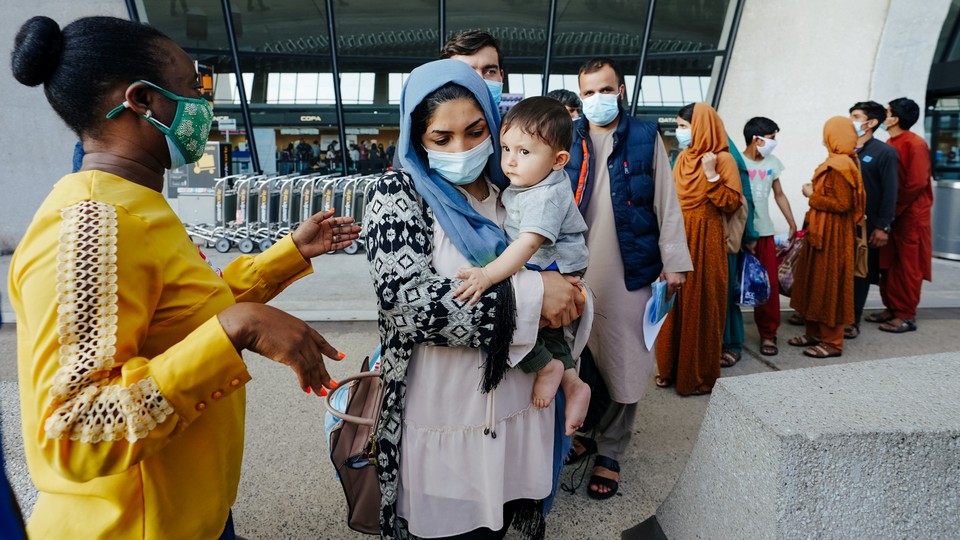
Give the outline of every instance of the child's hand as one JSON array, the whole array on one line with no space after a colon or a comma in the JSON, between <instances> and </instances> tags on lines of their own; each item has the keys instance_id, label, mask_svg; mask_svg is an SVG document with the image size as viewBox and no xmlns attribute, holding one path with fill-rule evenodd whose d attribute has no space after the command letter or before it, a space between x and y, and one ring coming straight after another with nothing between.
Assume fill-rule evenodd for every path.
<instances>
[{"instance_id":1,"label":"child's hand","mask_svg":"<svg viewBox=\"0 0 960 540\"><path fill-rule=\"evenodd\" d=\"M472 305L477 303L484 292L492 286L493 284L482 268L470 267L472 268L461 268L455 277L464 281L454 293L460 301L467 302Z\"/></svg>"}]
</instances>

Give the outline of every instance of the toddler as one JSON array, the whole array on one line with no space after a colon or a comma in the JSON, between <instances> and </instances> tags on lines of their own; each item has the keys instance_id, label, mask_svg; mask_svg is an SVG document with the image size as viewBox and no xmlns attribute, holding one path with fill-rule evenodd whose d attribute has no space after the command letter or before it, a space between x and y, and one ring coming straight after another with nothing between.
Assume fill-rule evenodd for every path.
<instances>
[{"instance_id":1,"label":"toddler","mask_svg":"<svg viewBox=\"0 0 960 540\"><path fill-rule=\"evenodd\" d=\"M502 202L506 210L504 227L510 243L499 257L483 268L461 268L457 277L464 280L455 293L461 300L475 303L485 291L494 284L508 278L524 266L537 271L555 270L567 275L583 276L587 265L588 255L583 233L588 229L574 201L572 186L564 168L570 156L568 149L572 143L572 122L566 108L558 101L545 97L533 97L522 101L510 109L503 119L501 134L502 155L500 164L511 185L503 191ZM590 387L577 376L576 362L564 337L563 329L542 328L533 350L517 365L526 373L536 373L532 402L538 408L547 408L561 385L566 399L566 432L569 436L583 424L590 399Z\"/></svg>"}]
</instances>

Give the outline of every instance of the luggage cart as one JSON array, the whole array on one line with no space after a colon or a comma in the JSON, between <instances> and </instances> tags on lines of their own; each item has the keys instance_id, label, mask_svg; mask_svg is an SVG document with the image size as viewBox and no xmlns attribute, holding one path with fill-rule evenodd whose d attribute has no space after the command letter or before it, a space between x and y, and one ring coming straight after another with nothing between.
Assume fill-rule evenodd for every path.
<instances>
[{"instance_id":1,"label":"luggage cart","mask_svg":"<svg viewBox=\"0 0 960 540\"><path fill-rule=\"evenodd\" d=\"M340 215L353 217L355 224L362 226L363 215L367 198L367 188L379 178L379 175L371 175L356 179L351 182L346 184L343 195L343 202ZM342 251L348 254L356 254L361 248L365 248L365 242L362 236Z\"/></svg>"},{"instance_id":2,"label":"luggage cart","mask_svg":"<svg viewBox=\"0 0 960 540\"><path fill-rule=\"evenodd\" d=\"M260 251L265 251L273 245L276 232L279 228L279 212L280 192L276 187L278 178L262 178L253 184L252 195L257 201L255 220L251 222L251 233L249 238ZM245 242L244 247L249 247Z\"/></svg>"},{"instance_id":3,"label":"luggage cart","mask_svg":"<svg viewBox=\"0 0 960 540\"><path fill-rule=\"evenodd\" d=\"M231 231L226 231L226 237L236 244L241 253L251 253L254 248L253 234L254 230L254 225L257 221L257 208L258 202L253 188L257 182L263 180L265 176L259 175L241 179L236 183L237 197L235 228Z\"/></svg>"},{"instance_id":4,"label":"luggage cart","mask_svg":"<svg viewBox=\"0 0 960 540\"><path fill-rule=\"evenodd\" d=\"M236 191L233 183L245 175L231 175L215 180L214 197L214 220L212 224L207 223L199 224L184 224L190 237L202 239L206 248L212 246L221 252L227 252L232 246L232 241L226 237L225 231L233 227L236 210Z\"/></svg>"}]
</instances>

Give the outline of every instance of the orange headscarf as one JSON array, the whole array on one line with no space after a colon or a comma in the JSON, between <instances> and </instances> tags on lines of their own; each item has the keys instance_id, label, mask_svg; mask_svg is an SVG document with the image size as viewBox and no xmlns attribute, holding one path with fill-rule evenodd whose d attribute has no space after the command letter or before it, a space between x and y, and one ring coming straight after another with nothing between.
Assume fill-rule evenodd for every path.
<instances>
[{"instance_id":1,"label":"orange headscarf","mask_svg":"<svg viewBox=\"0 0 960 540\"><path fill-rule=\"evenodd\" d=\"M863 222L865 214L865 193L856 152L857 134L849 117L837 116L830 119L825 123L823 131L823 140L828 152L828 158L816 169L812 183L815 190L825 181L828 171L832 169L841 175L850 185L854 191L854 212L855 223L859 224ZM825 228L825 216L823 212L811 211L808 218L808 230L811 236L810 241L814 247L822 247L822 240Z\"/></svg>"},{"instance_id":2,"label":"orange headscarf","mask_svg":"<svg viewBox=\"0 0 960 540\"><path fill-rule=\"evenodd\" d=\"M728 140L722 120L713 107L705 103L695 103L691 121L691 144L678 155L673 172L678 198L682 209L692 209L706 201L706 193L710 185L702 167L701 159L704 154L711 152L717 154L716 168L722 182L742 195L739 173L735 159L729 152Z\"/></svg>"}]
</instances>

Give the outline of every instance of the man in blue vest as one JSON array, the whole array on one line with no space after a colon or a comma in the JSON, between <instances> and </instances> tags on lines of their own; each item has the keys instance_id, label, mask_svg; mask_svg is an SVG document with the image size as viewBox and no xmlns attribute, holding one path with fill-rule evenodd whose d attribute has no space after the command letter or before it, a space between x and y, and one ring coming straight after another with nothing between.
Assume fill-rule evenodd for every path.
<instances>
[{"instance_id":1,"label":"man in blue vest","mask_svg":"<svg viewBox=\"0 0 960 540\"><path fill-rule=\"evenodd\" d=\"M578 436L567 462L579 462L596 449L597 453L587 495L603 500L615 495L619 486L619 460L628 448L638 402L648 386L655 364L654 351L645 347L641 322L653 281L666 280L669 296L682 285L692 267L680 208L668 158L656 125L627 115L621 103L626 93L622 75L614 62L607 58L594 58L583 65L578 74L583 117L575 122L571 158L566 168L572 182L577 204L589 227L586 240L590 252L588 269L584 277L594 294L596 315L588 346L597 367L609 391L612 402L597 427L597 441Z\"/></svg>"}]
</instances>

